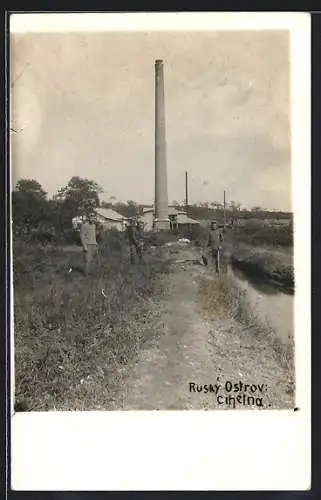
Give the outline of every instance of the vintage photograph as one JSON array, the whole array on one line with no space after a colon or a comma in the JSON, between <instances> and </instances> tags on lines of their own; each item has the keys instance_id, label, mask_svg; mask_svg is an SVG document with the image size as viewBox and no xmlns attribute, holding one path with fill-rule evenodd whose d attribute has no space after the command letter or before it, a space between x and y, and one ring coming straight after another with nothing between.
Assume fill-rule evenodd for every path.
<instances>
[{"instance_id":1,"label":"vintage photograph","mask_svg":"<svg viewBox=\"0 0 321 500\"><path fill-rule=\"evenodd\" d=\"M290 36L287 30L212 31L137 31L10 33L10 122L12 197L14 373L14 411L122 410L252 410L295 409L293 213L291 162Z\"/></svg>"}]
</instances>

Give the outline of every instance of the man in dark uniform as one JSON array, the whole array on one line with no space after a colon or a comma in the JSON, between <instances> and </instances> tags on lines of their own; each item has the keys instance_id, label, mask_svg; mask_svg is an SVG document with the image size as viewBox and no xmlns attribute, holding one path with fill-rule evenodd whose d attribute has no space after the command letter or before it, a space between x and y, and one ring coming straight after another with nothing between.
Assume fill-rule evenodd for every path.
<instances>
[{"instance_id":1,"label":"man in dark uniform","mask_svg":"<svg viewBox=\"0 0 321 500\"><path fill-rule=\"evenodd\" d=\"M220 270L219 261L219 252L221 248L221 245L223 241L223 236L222 232L218 226L216 221L211 221L210 226L206 240L205 246L210 249L210 254L214 262L216 271L218 274Z\"/></svg>"},{"instance_id":2,"label":"man in dark uniform","mask_svg":"<svg viewBox=\"0 0 321 500\"><path fill-rule=\"evenodd\" d=\"M138 258L140 262L142 259L142 251L140 237L140 229L137 223L134 219L130 219L126 230L128 239L130 255L130 262L133 264L135 261L135 253Z\"/></svg>"}]
</instances>

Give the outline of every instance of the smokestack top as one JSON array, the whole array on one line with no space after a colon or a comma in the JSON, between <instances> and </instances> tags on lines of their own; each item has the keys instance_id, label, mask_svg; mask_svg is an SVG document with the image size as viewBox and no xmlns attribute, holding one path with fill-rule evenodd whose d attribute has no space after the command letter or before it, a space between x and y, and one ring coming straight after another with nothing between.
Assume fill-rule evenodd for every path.
<instances>
[{"instance_id":1,"label":"smokestack top","mask_svg":"<svg viewBox=\"0 0 321 500\"><path fill-rule=\"evenodd\" d=\"M163 60L159 59L155 61L155 65L158 65L163 64Z\"/></svg>"}]
</instances>

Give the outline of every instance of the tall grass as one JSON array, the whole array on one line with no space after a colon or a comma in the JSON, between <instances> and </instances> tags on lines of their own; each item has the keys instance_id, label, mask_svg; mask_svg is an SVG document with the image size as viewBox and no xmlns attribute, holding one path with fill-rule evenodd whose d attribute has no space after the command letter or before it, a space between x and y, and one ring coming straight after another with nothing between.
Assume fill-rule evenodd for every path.
<instances>
[{"instance_id":1,"label":"tall grass","mask_svg":"<svg viewBox=\"0 0 321 500\"><path fill-rule=\"evenodd\" d=\"M294 346L293 339L288 339L287 343L282 342L275 331L269 324L262 322L251 305L248 298L246 290L241 290L231 275L224 274L220 280L204 280L201 284L199 292L200 294L200 305L204 314L217 319L226 319L230 318L236 324L240 325L253 335L253 340L264 344L269 344L272 348L278 361L293 377L294 363Z\"/></svg>"},{"instance_id":2,"label":"tall grass","mask_svg":"<svg viewBox=\"0 0 321 500\"><path fill-rule=\"evenodd\" d=\"M159 261L145 260L143 264L130 265L125 244L121 235L107 234L101 245L99 258L88 277L81 274L82 252L69 253L63 248L26 245L21 241L14 241L14 314L16 393L16 402L24 401L29 409L37 410L60 409L66 410L104 408L112 397L124 365L134 358L146 342L152 341L158 334L156 327L151 327L150 319L158 313L151 300L152 293L163 288L161 277L167 270L166 265Z\"/></svg>"},{"instance_id":3,"label":"tall grass","mask_svg":"<svg viewBox=\"0 0 321 500\"><path fill-rule=\"evenodd\" d=\"M289 224L279 226L267 225L263 223L253 222L249 222L242 227L233 228L233 238L235 242L242 243L253 246L287 247L293 247L293 228L291 224Z\"/></svg>"},{"instance_id":4,"label":"tall grass","mask_svg":"<svg viewBox=\"0 0 321 500\"><path fill-rule=\"evenodd\" d=\"M275 226L269 226L263 223L258 223L250 222L243 227L228 229L226 233L226 246L228 250L232 261L237 267L255 275L260 276L264 279L269 279L291 292L294 290L293 240L293 230L290 224L279 227Z\"/></svg>"}]
</instances>

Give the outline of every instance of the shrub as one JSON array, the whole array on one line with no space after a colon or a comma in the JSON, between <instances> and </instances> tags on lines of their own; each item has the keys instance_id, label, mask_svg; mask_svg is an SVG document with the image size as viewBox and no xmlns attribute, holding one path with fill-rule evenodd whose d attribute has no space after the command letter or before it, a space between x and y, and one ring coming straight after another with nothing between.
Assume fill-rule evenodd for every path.
<instances>
[{"instance_id":1,"label":"shrub","mask_svg":"<svg viewBox=\"0 0 321 500\"><path fill-rule=\"evenodd\" d=\"M173 232L169 231L163 231L161 232L157 232L159 233L153 232L149 233L144 236L144 239L146 246L154 245L155 246L163 245L167 243L177 241L177 240L179 236Z\"/></svg>"},{"instance_id":2,"label":"shrub","mask_svg":"<svg viewBox=\"0 0 321 500\"><path fill-rule=\"evenodd\" d=\"M119 251L123 249L126 243L126 234L123 233L112 227L111 229L103 231L101 234L99 243L102 249L102 252Z\"/></svg>"},{"instance_id":3,"label":"shrub","mask_svg":"<svg viewBox=\"0 0 321 500\"><path fill-rule=\"evenodd\" d=\"M193 225L191 228L185 227L182 228L179 232L180 236L186 238L187 238L191 241L198 241L202 238L204 234L204 229L200 227L202 226L197 225Z\"/></svg>"}]
</instances>

